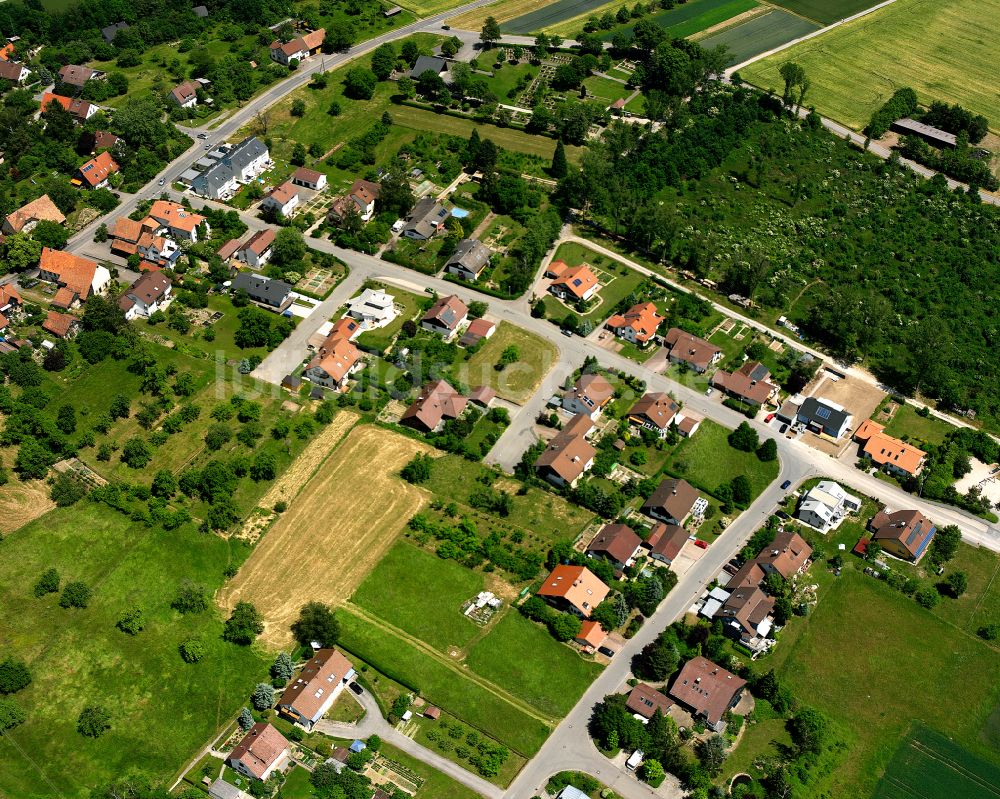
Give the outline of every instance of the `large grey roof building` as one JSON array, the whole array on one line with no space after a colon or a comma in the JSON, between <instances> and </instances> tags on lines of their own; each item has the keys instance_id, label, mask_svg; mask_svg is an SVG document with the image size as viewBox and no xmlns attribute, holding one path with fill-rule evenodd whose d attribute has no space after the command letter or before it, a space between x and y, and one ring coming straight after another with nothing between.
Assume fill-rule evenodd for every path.
<instances>
[{"instance_id":1,"label":"large grey roof building","mask_svg":"<svg viewBox=\"0 0 1000 799\"><path fill-rule=\"evenodd\" d=\"M232 289L234 293L240 290L245 291L251 300L270 309L283 312L291 303L291 296L292 286L282 281L247 272L240 272L232 282Z\"/></svg>"}]
</instances>

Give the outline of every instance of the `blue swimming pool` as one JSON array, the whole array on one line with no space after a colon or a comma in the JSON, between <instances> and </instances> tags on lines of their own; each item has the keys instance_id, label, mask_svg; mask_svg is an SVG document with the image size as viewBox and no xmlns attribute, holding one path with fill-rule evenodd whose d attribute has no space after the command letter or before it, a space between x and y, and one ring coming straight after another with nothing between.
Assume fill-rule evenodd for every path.
<instances>
[{"instance_id":1,"label":"blue swimming pool","mask_svg":"<svg viewBox=\"0 0 1000 799\"><path fill-rule=\"evenodd\" d=\"M451 215L457 218L463 218L468 217L470 213L468 210L456 207L451 210Z\"/></svg>"}]
</instances>

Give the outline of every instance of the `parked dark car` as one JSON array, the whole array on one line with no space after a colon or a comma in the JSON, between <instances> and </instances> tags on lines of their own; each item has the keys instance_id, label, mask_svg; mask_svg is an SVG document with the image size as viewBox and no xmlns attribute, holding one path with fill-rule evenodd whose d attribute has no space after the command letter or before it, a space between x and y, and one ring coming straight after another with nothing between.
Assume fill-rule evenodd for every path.
<instances>
[{"instance_id":1,"label":"parked dark car","mask_svg":"<svg viewBox=\"0 0 1000 799\"><path fill-rule=\"evenodd\" d=\"M351 682L348 686L351 691L360 696L364 693L364 689L356 682Z\"/></svg>"},{"instance_id":2,"label":"parked dark car","mask_svg":"<svg viewBox=\"0 0 1000 799\"><path fill-rule=\"evenodd\" d=\"M608 657L612 657L615 655L615 651L605 646L600 646L602 647L598 647L598 652Z\"/></svg>"}]
</instances>

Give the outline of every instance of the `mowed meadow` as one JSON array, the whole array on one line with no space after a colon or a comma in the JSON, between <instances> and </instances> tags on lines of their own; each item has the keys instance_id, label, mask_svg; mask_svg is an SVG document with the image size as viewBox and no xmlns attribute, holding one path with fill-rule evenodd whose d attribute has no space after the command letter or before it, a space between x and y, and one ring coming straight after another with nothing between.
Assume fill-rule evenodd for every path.
<instances>
[{"instance_id":1,"label":"mowed meadow","mask_svg":"<svg viewBox=\"0 0 1000 799\"><path fill-rule=\"evenodd\" d=\"M997 89L1000 69L997 51L997 32L1000 28L1000 0L955 0L946 4L929 0L897 0L893 4L739 70L742 78L760 87L780 90L783 84L779 74L781 65L791 60L803 66L811 85L805 104L814 104L819 112L859 130L866 125L872 113L900 87L913 87L923 105L935 100L958 103L974 113L986 115L994 131L1000 124L1000 94Z\"/></svg>"}]
</instances>

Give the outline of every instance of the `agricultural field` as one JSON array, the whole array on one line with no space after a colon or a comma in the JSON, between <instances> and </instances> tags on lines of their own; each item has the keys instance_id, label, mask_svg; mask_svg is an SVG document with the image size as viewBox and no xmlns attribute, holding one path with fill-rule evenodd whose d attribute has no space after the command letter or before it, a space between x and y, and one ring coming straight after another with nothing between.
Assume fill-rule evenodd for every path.
<instances>
[{"instance_id":1,"label":"agricultural field","mask_svg":"<svg viewBox=\"0 0 1000 799\"><path fill-rule=\"evenodd\" d=\"M821 26L783 10L774 9L733 26L699 39L697 43L708 50L724 44L728 49L727 65L732 66L819 29ZM789 59L786 51L773 57L780 60L779 65ZM742 69L740 75L746 77L745 73Z\"/></svg>"},{"instance_id":2,"label":"agricultural field","mask_svg":"<svg viewBox=\"0 0 1000 799\"><path fill-rule=\"evenodd\" d=\"M786 628L774 653L760 662L759 669L774 668L799 701L823 711L835 721L849 752L815 789L836 796L870 796L902 743L908 740L911 723L918 722L949 738L953 748L947 758L972 766L979 757L1000 767L1000 734L993 719L1000 713L1000 685L982 676L1000 671L1000 650L941 619L912 600L852 568L836 579L824 579L817 608L806 618L795 618ZM910 799L908 793L883 793L878 796Z\"/></svg>"},{"instance_id":3,"label":"agricultural field","mask_svg":"<svg viewBox=\"0 0 1000 799\"><path fill-rule=\"evenodd\" d=\"M460 380L471 386L488 385L495 389L500 397L519 404L526 403L556 361L557 350L550 342L506 322L501 322L496 331L472 357L458 368ZM518 349L519 360L499 371L494 368L504 350L511 345Z\"/></svg>"},{"instance_id":4,"label":"agricultural field","mask_svg":"<svg viewBox=\"0 0 1000 799\"><path fill-rule=\"evenodd\" d=\"M1000 100L996 92L996 54L993 37L984 34L1000 27L1000 0L959 0L945 4L922 0L901 0L741 70L741 77L761 87L782 87L778 70L785 61L794 61L803 67L812 85L807 100L822 113L859 130L866 125L872 113L900 87L912 87L923 105L935 100L957 103L976 114L984 114L995 129L1000 122Z\"/></svg>"},{"instance_id":5,"label":"agricultural field","mask_svg":"<svg viewBox=\"0 0 1000 799\"><path fill-rule=\"evenodd\" d=\"M563 21L591 14L606 5L607 0L556 0L556 2L545 4L539 8L535 5L533 10L527 12L502 24L501 29L504 33L519 34L528 34L548 29Z\"/></svg>"},{"instance_id":6,"label":"agricultural field","mask_svg":"<svg viewBox=\"0 0 1000 799\"><path fill-rule=\"evenodd\" d=\"M876 0L779 0L775 1L769 0L771 4L785 9L800 16L807 18L824 26L849 17L877 4Z\"/></svg>"},{"instance_id":7,"label":"agricultural field","mask_svg":"<svg viewBox=\"0 0 1000 799\"><path fill-rule=\"evenodd\" d=\"M33 799L85 799L97 787L125 774L144 775L154 782L164 782L245 703L248 691L266 670L266 663L255 650L222 641L222 615L213 610L181 616L169 606L184 579L202 584L210 594L222 584L224 570L247 556L244 546L217 536L201 534L192 523L166 534L147 529L108 507L84 500L72 508L57 509L5 537L0 562L0 609L6 646L29 663L34 681L16 697L29 716L25 724L5 733L0 743L0 795ZM58 570L64 583L80 579L94 590L86 609L61 609L56 593L36 599L31 588L42 572L51 567ZM82 707L93 704L103 705L111 712L111 729L97 740L80 737L74 726ZM135 605L143 609L147 627L136 636L126 635L114 626L122 612ZM206 648L205 658L197 664L184 664L177 650L182 641L200 637Z\"/></svg>"},{"instance_id":8,"label":"agricultural field","mask_svg":"<svg viewBox=\"0 0 1000 799\"><path fill-rule=\"evenodd\" d=\"M917 725L908 737L900 744L874 794L872 799L949 799L956 797L996 796L1000 791L1000 768L969 754L946 738L921 725Z\"/></svg>"},{"instance_id":9,"label":"agricultural field","mask_svg":"<svg viewBox=\"0 0 1000 799\"><path fill-rule=\"evenodd\" d=\"M253 601L265 618L267 627L261 639L270 646L285 646L291 641L289 626L304 603L315 600L335 604L349 597L401 532L407 518L426 502L425 493L398 478L396 473L415 453L430 451L429 446L379 427L363 426L352 431L306 485L265 536L236 577L217 597L222 608L231 608L239 601Z\"/></svg>"},{"instance_id":10,"label":"agricultural field","mask_svg":"<svg viewBox=\"0 0 1000 799\"><path fill-rule=\"evenodd\" d=\"M778 476L779 466L777 461L761 462L754 453L737 450L728 445L727 437L730 431L710 420L706 419L695 434L678 445L667 464L667 471L688 480L693 485L709 492L714 491L718 486L731 481L737 474L745 474L750 481L755 498Z\"/></svg>"},{"instance_id":11,"label":"agricultural field","mask_svg":"<svg viewBox=\"0 0 1000 799\"><path fill-rule=\"evenodd\" d=\"M655 23L665 30L671 37L682 38L699 33L758 7L758 3L753 0L691 0L668 10L663 10L644 18ZM609 41L619 32L630 34L634 31L634 23L616 27L601 34L604 40Z\"/></svg>"},{"instance_id":12,"label":"agricultural field","mask_svg":"<svg viewBox=\"0 0 1000 799\"><path fill-rule=\"evenodd\" d=\"M49 487L44 481L38 480L24 481L16 480L8 483L0 488L0 535L4 535L18 529L29 522L43 515L56 507L54 502L49 498ZM11 452L3 461L8 469L12 466L15 453Z\"/></svg>"}]
</instances>

